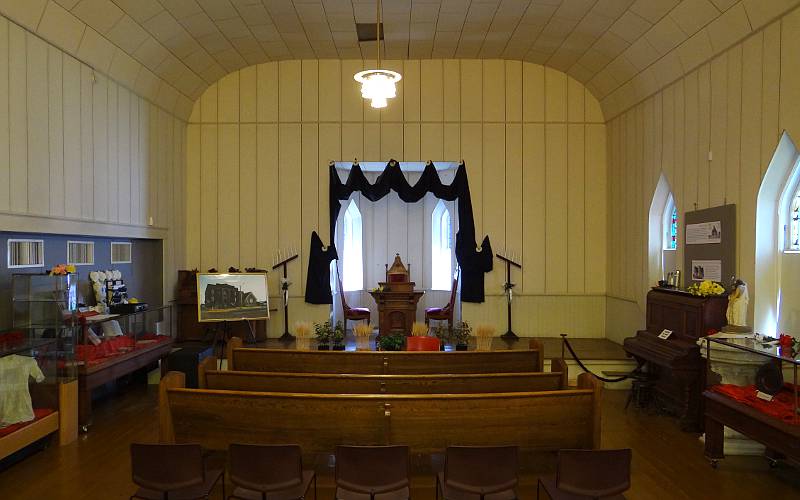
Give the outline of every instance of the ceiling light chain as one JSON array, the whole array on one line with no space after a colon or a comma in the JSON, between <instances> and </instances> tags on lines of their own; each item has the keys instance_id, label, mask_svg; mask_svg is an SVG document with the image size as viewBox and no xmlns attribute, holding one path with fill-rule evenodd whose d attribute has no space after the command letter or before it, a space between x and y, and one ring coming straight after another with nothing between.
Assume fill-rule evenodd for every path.
<instances>
[{"instance_id":1,"label":"ceiling light chain","mask_svg":"<svg viewBox=\"0 0 800 500\"><path fill-rule=\"evenodd\" d=\"M354 75L354 79L362 85L361 90L362 98L371 99L371 107L376 108L383 108L387 106L387 99L396 97L396 89L395 84L403 78L399 73L389 70L381 69L380 39L381 37L381 0L376 0L376 35L377 57L377 69L366 70L359 72Z\"/></svg>"}]
</instances>

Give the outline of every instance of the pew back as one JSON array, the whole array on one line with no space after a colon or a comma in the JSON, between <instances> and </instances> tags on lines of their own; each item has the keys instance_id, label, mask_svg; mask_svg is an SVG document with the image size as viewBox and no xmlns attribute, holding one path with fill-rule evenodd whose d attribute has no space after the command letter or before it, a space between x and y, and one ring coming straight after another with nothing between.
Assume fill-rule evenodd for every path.
<instances>
[{"instance_id":1,"label":"pew back","mask_svg":"<svg viewBox=\"0 0 800 500\"><path fill-rule=\"evenodd\" d=\"M467 374L380 375L360 374L302 373L267 372L216 370L216 358L208 357L200 364L198 378L201 388L220 390L329 394L448 394L546 391L566 389L567 368L562 359L552 360L551 372Z\"/></svg>"},{"instance_id":2,"label":"pew back","mask_svg":"<svg viewBox=\"0 0 800 500\"><path fill-rule=\"evenodd\" d=\"M584 374L580 375L578 389L572 390L484 394L371 394L349 395L230 391L180 388L181 381L171 378L172 372L162 381L160 406L161 437L164 442L197 442L210 449L225 449L232 442L300 444L306 453L331 453L337 444L405 444L415 453L438 453L449 445L486 445L515 444L525 451L552 450L563 448L590 448L599 446L599 403L601 384Z\"/></svg>"},{"instance_id":3,"label":"pew back","mask_svg":"<svg viewBox=\"0 0 800 500\"><path fill-rule=\"evenodd\" d=\"M387 374L403 375L416 374L496 373L541 372L543 368L542 351L537 341L532 341L530 350L480 351L431 352L421 351L412 352L334 351L304 351L288 349L243 348L240 339L234 338L228 344L227 357L229 370L246 371L308 373Z\"/></svg>"}]
</instances>

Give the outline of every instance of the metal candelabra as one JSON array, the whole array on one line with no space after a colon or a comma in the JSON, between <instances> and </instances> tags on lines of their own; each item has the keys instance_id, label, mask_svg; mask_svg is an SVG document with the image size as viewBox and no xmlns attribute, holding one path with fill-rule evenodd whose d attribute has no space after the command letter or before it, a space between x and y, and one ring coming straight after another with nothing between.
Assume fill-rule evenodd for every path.
<instances>
[{"instance_id":1,"label":"metal candelabra","mask_svg":"<svg viewBox=\"0 0 800 500\"><path fill-rule=\"evenodd\" d=\"M276 263L271 267L274 270L282 266L283 277L281 281L281 294L283 302L284 314L284 331L279 340L286 341L294 339L294 336L289 333L289 317L288 313L289 301L289 285L292 284L288 281L287 266L288 263L298 258L298 254L291 250L287 252L283 251L279 251L275 259L274 259Z\"/></svg>"}]
</instances>

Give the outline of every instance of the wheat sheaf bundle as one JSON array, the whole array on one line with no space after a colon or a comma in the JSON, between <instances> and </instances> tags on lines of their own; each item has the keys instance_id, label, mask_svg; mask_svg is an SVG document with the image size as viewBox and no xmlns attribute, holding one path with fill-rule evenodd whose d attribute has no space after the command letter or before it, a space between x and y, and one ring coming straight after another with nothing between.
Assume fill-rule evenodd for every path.
<instances>
[{"instance_id":1,"label":"wheat sheaf bundle","mask_svg":"<svg viewBox=\"0 0 800 500\"><path fill-rule=\"evenodd\" d=\"M368 337L372 334L373 330L370 324L360 323L353 327L353 332L356 337Z\"/></svg>"},{"instance_id":2,"label":"wheat sheaf bundle","mask_svg":"<svg viewBox=\"0 0 800 500\"><path fill-rule=\"evenodd\" d=\"M296 338L310 338L312 334L312 326L310 322L304 321L299 321L294 324L294 330Z\"/></svg>"},{"instance_id":3,"label":"wheat sheaf bundle","mask_svg":"<svg viewBox=\"0 0 800 500\"><path fill-rule=\"evenodd\" d=\"M412 326L412 335L416 337L421 337L428 336L429 331L429 327L426 323L414 322Z\"/></svg>"},{"instance_id":4,"label":"wheat sheaf bundle","mask_svg":"<svg viewBox=\"0 0 800 500\"><path fill-rule=\"evenodd\" d=\"M484 324L476 326L475 330L475 334L477 338L489 338L494 337L497 329L493 326Z\"/></svg>"}]
</instances>

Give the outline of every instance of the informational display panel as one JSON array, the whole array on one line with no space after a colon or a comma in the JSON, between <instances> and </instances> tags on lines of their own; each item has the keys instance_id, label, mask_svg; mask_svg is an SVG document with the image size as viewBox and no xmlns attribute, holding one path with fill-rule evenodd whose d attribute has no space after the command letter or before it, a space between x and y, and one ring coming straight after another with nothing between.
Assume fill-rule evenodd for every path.
<instances>
[{"instance_id":1,"label":"informational display panel","mask_svg":"<svg viewBox=\"0 0 800 500\"><path fill-rule=\"evenodd\" d=\"M719 282L727 287L732 276L736 275L736 213L734 203L722 206L684 213L684 262L685 276L683 286L687 287L693 283L709 280Z\"/></svg>"}]
</instances>

